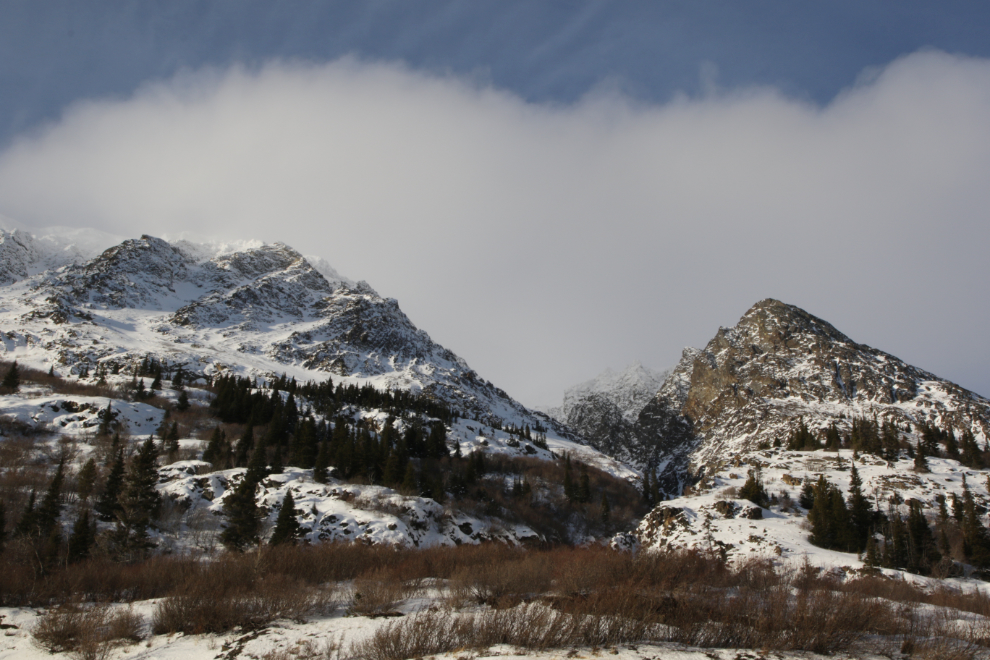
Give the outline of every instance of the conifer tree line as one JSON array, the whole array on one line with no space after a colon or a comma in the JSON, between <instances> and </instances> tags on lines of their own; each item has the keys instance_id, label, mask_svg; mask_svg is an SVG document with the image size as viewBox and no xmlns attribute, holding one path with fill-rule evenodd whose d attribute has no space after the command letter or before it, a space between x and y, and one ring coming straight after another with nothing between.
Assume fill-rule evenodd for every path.
<instances>
[{"instance_id":1,"label":"conifer tree line","mask_svg":"<svg viewBox=\"0 0 990 660\"><path fill-rule=\"evenodd\" d=\"M445 404L432 398L401 390L379 390L369 384L363 386L334 384L330 378L320 383L297 384L294 378L288 379L284 374L279 378L275 379L265 388L260 388L254 380L233 375L219 375L212 380L212 387L215 393L211 408L224 423L250 423L256 426L267 424L275 413L276 399L284 399L281 393L286 393L292 398L299 394L311 403L315 412L326 418L334 417L347 405L363 408L375 408L396 416L407 415L425 415L449 424L457 420L458 414Z\"/></svg>"},{"instance_id":2,"label":"conifer tree line","mask_svg":"<svg viewBox=\"0 0 990 660\"><path fill-rule=\"evenodd\" d=\"M932 522L926 514L922 503L914 499L905 502L895 494L887 503L887 511L878 511L862 491L862 482L854 462L850 474L850 488L845 498L837 486L821 475L816 484L806 483L801 494L800 505L808 510L808 520L811 525L810 541L819 547L862 554L867 566L900 569L924 575L938 574L943 578L956 571L952 561L968 563L982 570L990 569L990 530L980 522L980 511L963 476L963 498L951 494L951 515L944 495L938 496L939 512ZM906 517L900 509L903 503L907 508Z\"/></svg>"},{"instance_id":3,"label":"conifer tree line","mask_svg":"<svg viewBox=\"0 0 990 660\"><path fill-rule=\"evenodd\" d=\"M916 425L920 438L916 446L909 442L904 434L908 429L900 429L891 419L880 422L875 418L856 417L851 420L850 430L846 433L841 433L834 422L818 435L809 430L803 420L799 420L797 427L789 434L784 444L788 450L811 451L822 449L836 451L841 448L853 449L861 453L867 453L889 460L897 459L903 454L913 458L919 453L927 457L938 457L954 459L973 469L990 468L990 450L979 446L971 429L965 429L958 436L951 427L944 429L925 422ZM779 439L774 445L781 446Z\"/></svg>"},{"instance_id":4,"label":"conifer tree line","mask_svg":"<svg viewBox=\"0 0 990 660\"><path fill-rule=\"evenodd\" d=\"M95 458L88 459L75 474L75 502L66 493L67 466L64 453L60 459L43 493L32 490L22 511L8 511L0 501L0 553L16 545L34 559L30 567L38 578L60 567L84 560L99 546L101 553L122 561L134 561L145 558L152 545L149 536L150 525L160 512L161 500L155 486L158 482L158 448L152 437L144 441L130 457L126 458L122 440L118 433L111 442L109 464L104 467L105 478L102 490L98 488L99 468ZM65 533L60 521L68 514L72 518L71 532ZM10 534L4 534L4 521L9 517L14 522ZM97 519L109 524L102 533L97 533Z\"/></svg>"},{"instance_id":5,"label":"conifer tree line","mask_svg":"<svg viewBox=\"0 0 990 660\"><path fill-rule=\"evenodd\" d=\"M463 501L477 515L506 516L507 501L542 511L543 516L571 515L580 510L582 519L608 524L616 514L622 521L631 516L629 494L569 456L548 472L558 475L547 481L547 469L503 456L492 459L481 450L462 457L459 444L448 447L447 424L456 421L458 413L432 398L403 391L382 392L373 388L336 385L331 382L299 384L283 375L260 389L252 379L220 375L209 386L216 394L210 410L221 421L214 426L202 457L216 470L243 466L247 471L234 474L223 508L225 526L220 539L227 548L241 551L261 542L263 521L270 513L257 506L257 496L267 476L289 466L312 470L315 481L326 483L330 477L391 487L405 494L426 497L441 503L450 497ZM183 408L181 395L178 407L167 407L155 435L136 441L129 440L112 402L98 412L94 455L73 470L63 462L50 476L48 487L17 497L17 511L0 500L0 527L0 552L15 545L32 557L39 576L59 566L81 561L94 554L131 563L147 557L164 506L157 492L158 466L179 459L180 418L172 413ZM163 386L162 379L171 375L173 388L189 382L181 367L169 368L149 356L132 372L137 392L146 377L154 378L149 393ZM292 494L285 495L269 543L294 543L301 531ZM554 481L563 473L562 485L569 507L560 508L561 500L535 497L530 471L553 490ZM530 426L499 425L514 438L544 447L546 427ZM383 423L359 419L358 411L366 406L389 412ZM484 479L493 469L506 478ZM297 396L306 398L305 406L297 405ZM640 506L633 496L632 507Z\"/></svg>"}]
</instances>

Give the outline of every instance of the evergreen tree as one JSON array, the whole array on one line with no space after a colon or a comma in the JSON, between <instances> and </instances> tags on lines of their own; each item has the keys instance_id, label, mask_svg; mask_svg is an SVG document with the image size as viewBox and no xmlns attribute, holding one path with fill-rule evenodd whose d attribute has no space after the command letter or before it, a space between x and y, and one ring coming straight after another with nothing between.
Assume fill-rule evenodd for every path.
<instances>
[{"instance_id":1,"label":"evergreen tree","mask_svg":"<svg viewBox=\"0 0 990 660\"><path fill-rule=\"evenodd\" d=\"M569 454L565 458L563 485L564 494L568 501L575 502L575 489L573 483L571 460Z\"/></svg>"},{"instance_id":2,"label":"evergreen tree","mask_svg":"<svg viewBox=\"0 0 990 660\"><path fill-rule=\"evenodd\" d=\"M56 531L62 507L62 489L64 478L64 459L59 462L54 476L40 504L34 514L34 528L31 535L41 538L46 538Z\"/></svg>"},{"instance_id":3,"label":"evergreen tree","mask_svg":"<svg viewBox=\"0 0 990 660\"><path fill-rule=\"evenodd\" d=\"M174 460L180 449L179 440L180 435L177 421L173 421L167 432L162 436L164 451L169 456L170 460Z\"/></svg>"},{"instance_id":4,"label":"evergreen tree","mask_svg":"<svg viewBox=\"0 0 990 660\"><path fill-rule=\"evenodd\" d=\"M610 518L610 507L608 499L606 493L603 492L602 497L600 511L600 515L602 523L607 523Z\"/></svg>"},{"instance_id":5,"label":"evergreen tree","mask_svg":"<svg viewBox=\"0 0 990 660\"><path fill-rule=\"evenodd\" d=\"M202 455L202 460L211 464L215 470L226 464L225 457L224 445L226 437L219 425L215 427L208 444Z\"/></svg>"},{"instance_id":6,"label":"evergreen tree","mask_svg":"<svg viewBox=\"0 0 990 660\"><path fill-rule=\"evenodd\" d=\"M269 474L265 448L259 442L252 453L245 478L255 483L259 483Z\"/></svg>"},{"instance_id":7,"label":"evergreen tree","mask_svg":"<svg viewBox=\"0 0 990 660\"><path fill-rule=\"evenodd\" d=\"M19 537L26 537L31 535L32 531L35 527L35 514L36 492L32 490L25 508L14 529L14 536Z\"/></svg>"},{"instance_id":8,"label":"evergreen tree","mask_svg":"<svg viewBox=\"0 0 990 660\"><path fill-rule=\"evenodd\" d=\"M967 429L963 432L960 445L962 449L961 462L968 467L975 469L981 469L983 465L982 454L971 431Z\"/></svg>"},{"instance_id":9,"label":"evergreen tree","mask_svg":"<svg viewBox=\"0 0 990 660\"><path fill-rule=\"evenodd\" d=\"M953 517L957 523L962 524L964 519L964 508L963 503L954 492L951 495L951 508Z\"/></svg>"},{"instance_id":10,"label":"evergreen tree","mask_svg":"<svg viewBox=\"0 0 990 660\"><path fill-rule=\"evenodd\" d=\"M575 500L582 504L590 502L591 498L591 493L589 476L587 471L587 467L583 462L581 465L581 474L578 486L575 493Z\"/></svg>"},{"instance_id":11,"label":"evergreen tree","mask_svg":"<svg viewBox=\"0 0 990 660\"><path fill-rule=\"evenodd\" d=\"M143 380L143 378L136 378L136 386L134 394L134 398L138 401L142 401L150 398L153 394L148 392L145 387Z\"/></svg>"},{"instance_id":12,"label":"evergreen tree","mask_svg":"<svg viewBox=\"0 0 990 660\"><path fill-rule=\"evenodd\" d=\"M283 500L282 507L277 518L276 525L273 533L269 542L270 545L278 545L284 543L295 544L296 540L301 532L300 525L296 517L297 513L294 503L294 499L291 492L287 492Z\"/></svg>"},{"instance_id":13,"label":"evergreen tree","mask_svg":"<svg viewBox=\"0 0 990 660\"><path fill-rule=\"evenodd\" d=\"M859 476L855 463L852 463L850 479L850 487L848 497L848 507L851 529L851 538L853 542L852 550L858 552L863 551L875 520L875 515L869 500L862 494L862 482Z\"/></svg>"},{"instance_id":14,"label":"evergreen tree","mask_svg":"<svg viewBox=\"0 0 990 660\"><path fill-rule=\"evenodd\" d=\"M257 483L245 478L231 493L224 498L223 511L227 519L227 527L221 532L220 540L228 550L237 551L242 551L249 546L257 543L260 526L260 515L255 498Z\"/></svg>"},{"instance_id":15,"label":"evergreen tree","mask_svg":"<svg viewBox=\"0 0 990 660\"><path fill-rule=\"evenodd\" d=\"M907 526L898 513L892 511L888 516L889 520L888 531L886 535L884 551L884 566L890 568L907 568L909 564L908 535Z\"/></svg>"},{"instance_id":16,"label":"evergreen tree","mask_svg":"<svg viewBox=\"0 0 990 660\"><path fill-rule=\"evenodd\" d=\"M269 474L282 474L284 471L284 467L282 455L282 450L281 446L276 446L273 453L270 466L267 470Z\"/></svg>"},{"instance_id":17,"label":"evergreen tree","mask_svg":"<svg viewBox=\"0 0 990 660\"><path fill-rule=\"evenodd\" d=\"M416 492L418 481L413 463L410 460L407 465L402 484L402 491L408 493Z\"/></svg>"},{"instance_id":18,"label":"evergreen tree","mask_svg":"<svg viewBox=\"0 0 990 660\"><path fill-rule=\"evenodd\" d=\"M187 393L183 388L180 392L176 406L176 409L181 412L188 410L191 406Z\"/></svg>"},{"instance_id":19,"label":"evergreen tree","mask_svg":"<svg viewBox=\"0 0 990 660\"><path fill-rule=\"evenodd\" d=\"M236 467L244 467L247 465L251 452L254 447L255 443L253 428L252 424L248 423L242 436L239 440L236 446L235 451L234 463Z\"/></svg>"},{"instance_id":20,"label":"evergreen tree","mask_svg":"<svg viewBox=\"0 0 990 660\"><path fill-rule=\"evenodd\" d=\"M876 542L871 534L867 540L866 545L864 563L866 567L872 569L880 567L881 563L881 559L877 553Z\"/></svg>"},{"instance_id":21,"label":"evergreen tree","mask_svg":"<svg viewBox=\"0 0 990 660\"><path fill-rule=\"evenodd\" d=\"M648 468L644 473L642 489L642 498L644 503L651 507L656 503L653 500L653 490L650 478L650 472Z\"/></svg>"},{"instance_id":22,"label":"evergreen tree","mask_svg":"<svg viewBox=\"0 0 990 660\"><path fill-rule=\"evenodd\" d=\"M95 487L97 476L97 468L94 458L89 458L79 471L76 481L77 483L76 489L79 497L83 502L87 502L92 494Z\"/></svg>"},{"instance_id":23,"label":"evergreen tree","mask_svg":"<svg viewBox=\"0 0 990 660\"><path fill-rule=\"evenodd\" d=\"M151 387L151 392L159 392L162 388L162 383L161 372L155 374Z\"/></svg>"},{"instance_id":24,"label":"evergreen tree","mask_svg":"<svg viewBox=\"0 0 990 660\"><path fill-rule=\"evenodd\" d=\"M760 507L767 507L769 504L769 498L763 483L758 469L750 469L747 480L739 492L739 497L750 501Z\"/></svg>"},{"instance_id":25,"label":"evergreen tree","mask_svg":"<svg viewBox=\"0 0 990 660\"><path fill-rule=\"evenodd\" d=\"M68 563L75 563L84 560L89 556L90 550L95 539L95 527L90 518L89 510L84 508L80 513L74 524L73 529L68 541L67 556Z\"/></svg>"},{"instance_id":26,"label":"evergreen tree","mask_svg":"<svg viewBox=\"0 0 990 660\"><path fill-rule=\"evenodd\" d=\"M930 471L927 463L924 444L919 442L915 453L914 464L914 471L917 473L927 473Z\"/></svg>"},{"instance_id":27,"label":"evergreen tree","mask_svg":"<svg viewBox=\"0 0 990 660\"><path fill-rule=\"evenodd\" d=\"M973 565L980 567L990 566L990 535L979 519L973 497L964 478L963 485L964 489L963 498L963 515L962 528L966 555Z\"/></svg>"},{"instance_id":28,"label":"evergreen tree","mask_svg":"<svg viewBox=\"0 0 990 660\"><path fill-rule=\"evenodd\" d=\"M806 480L803 484L800 492L798 502L800 506L806 510L810 511L814 505L815 497L815 489L813 485L810 481Z\"/></svg>"},{"instance_id":29,"label":"evergreen tree","mask_svg":"<svg viewBox=\"0 0 990 660\"><path fill-rule=\"evenodd\" d=\"M0 386L4 389L11 392L17 392L20 385L20 372L17 361L15 360L7 372Z\"/></svg>"},{"instance_id":30,"label":"evergreen tree","mask_svg":"<svg viewBox=\"0 0 990 660\"><path fill-rule=\"evenodd\" d=\"M97 435L103 437L112 435L114 417L112 409L112 402L108 401L106 408L101 410L98 416L100 421L97 431Z\"/></svg>"},{"instance_id":31,"label":"evergreen tree","mask_svg":"<svg viewBox=\"0 0 990 660\"><path fill-rule=\"evenodd\" d=\"M155 487L158 481L158 474L156 465L158 450L150 435L132 459L125 474L121 491L118 499L117 528L114 536L118 550L125 559L138 559L151 546L148 536L148 529L153 519L157 517L161 506L160 496Z\"/></svg>"},{"instance_id":32,"label":"evergreen tree","mask_svg":"<svg viewBox=\"0 0 990 660\"><path fill-rule=\"evenodd\" d=\"M849 514L840 491L832 484L826 480L823 474L820 478L815 488L814 503L808 517L812 530L810 539L813 544L827 549L850 550L853 543L849 528Z\"/></svg>"},{"instance_id":33,"label":"evergreen tree","mask_svg":"<svg viewBox=\"0 0 990 660\"><path fill-rule=\"evenodd\" d=\"M906 567L910 572L919 573L927 573L940 556L936 548L934 537L923 512L921 503L914 499L908 500L909 511L907 525L907 562Z\"/></svg>"},{"instance_id":34,"label":"evergreen tree","mask_svg":"<svg viewBox=\"0 0 990 660\"><path fill-rule=\"evenodd\" d=\"M329 452L329 444L326 440L320 443L313 474L314 481L324 484L328 482ZM386 483L397 484L400 478L397 474L390 480L386 471Z\"/></svg>"}]
</instances>

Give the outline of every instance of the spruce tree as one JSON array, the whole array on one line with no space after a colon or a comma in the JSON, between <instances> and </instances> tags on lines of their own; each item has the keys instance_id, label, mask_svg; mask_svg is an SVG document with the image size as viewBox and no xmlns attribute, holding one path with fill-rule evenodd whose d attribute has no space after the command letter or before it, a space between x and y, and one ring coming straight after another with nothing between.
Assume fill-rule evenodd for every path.
<instances>
[{"instance_id":1,"label":"spruce tree","mask_svg":"<svg viewBox=\"0 0 990 660\"><path fill-rule=\"evenodd\" d=\"M34 514L34 529L31 535L41 538L46 538L56 531L62 507L62 489L64 478L64 460L60 460L54 476L40 504Z\"/></svg>"},{"instance_id":2,"label":"spruce tree","mask_svg":"<svg viewBox=\"0 0 990 660\"><path fill-rule=\"evenodd\" d=\"M246 478L224 498L223 511L227 519L227 527L221 532L220 539L224 546L229 550L240 552L257 542L260 525L260 515L255 498L257 484Z\"/></svg>"},{"instance_id":3,"label":"spruce tree","mask_svg":"<svg viewBox=\"0 0 990 660\"><path fill-rule=\"evenodd\" d=\"M907 533L907 562L906 567L910 572L919 573L927 573L940 556L936 548L934 537L923 512L921 502L911 498L908 502L909 511L906 529Z\"/></svg>"},{"instance_id":4,"label":"spruce tree","mask_svg":"<svg viewBox=\"0 0 990 660\"><path fill-rule=\"evenodd\" d=\"M573 483L571 460L569 454L565 458L563 485L564 494L568 501L575 502L575 489Z\"/></svg>"},{"instance_id":5,"label":"spruce tree","mask_svg":"<svg viewBox=\"0 0 990 660\"><path fill-rule=\"evenodd\" d=\"M973 496L966 483L964 476L963 511L962 528L966 555L973 565L981 568L990 566L990 535L979 519Z\"/></svg>"},{"instance_id":6,"label":"spruce tree","mask_svg":"<svg viewBox=\"0 0 990 660\"><path fill-rule=\"evenodd\" d=\"M125 475L121 492L118 498L116 541L118 550L128 559L138 559L151 545L148 536L148 529L153 519L157 517L161 506L160 496L155 487L158 481L158 474L156 465L158 450L150 436L142 445L137 453L132 459Z\"/></svg>"},{"instance_id":7,"label":"spruce tree","mask_svg":"<svg viewBox=\"0 0 990 660\"><path fill-rule=\"evenodd\" d=\"M415 468L412 461L408 461L402 484L402 491L406 493L412 493L416 491L418 480L416 474Z\"/></svg>"},{"instance_id":8,"label":"spruce tree","mask_svg":"<svg viewBox=\"0 0 990 660\"><path fill-rule=\"evenodd\" d=\"M769 498L765 489L758 469L749 471L747 480L744 485L740 490L738 494L740 498L748 500L760 507L765 507L769 505Z\"/></svg>"},{"instance_id":9,"label":"spruce tree","mask_svg":"<svg viewBox=\"0 0 990 660\"><path fill-rule=\"evenodd\" d=\"M183 389L182 389L177 400L176 409L181 412L188 410L191 406L188 396L187 392Z\"/></svg>"},{"instance_id":10,"label":"spruce tree","mask_svg":"<svg viewBox=\"0 0 990 660\"><path fill-rule=\"evenodd\" d=\"M590 502L591 498L591 493L589 476L587 470L587 466L582 463L581 475L578 486L575 493L575 500L582 504Z\"/></svg>"},{"instance_id":11,"label":"spruce tree","mask_svg":"<svg viewBox=\"0 0 990 660\"><path fill-rule=\"evenodd\" d=\"M875 519L875 515L869 500L862 494L862 483L854 462L851 469L848 503L849 516L852 530L853 550L857 552L863 551Z\"/></svg>"},{"instance_id":12,"label":"spruce tree","mask_svg":"<svg viewBox=\"0 0 990 660\"><path fill-rule=\"evenodd\" d=\"M318 483L328 483L329 451L329 443L325 440L320 443L313 474L313 479ZM395 485L401 477L398 473L390 475L386 467L386 483L390 485ZM397 459L394 451L389 461L395 458L397 464Z\"/></svg>"},{"instance_id":13,"label":"spruce tree","mask_svg":"<svg viewBox=\"0 0 990 660\"><path fill-rule=\"evenodd\" d=\"M68 541L67 554L67 559L68 563L75 563L84 560L89 556L90 550L95 539L95 528L90 519L89 510L84 508L80 513L74 524L73 529Z\"/></svg>"},{"instance_id":14,"label":"spruce tree","mask_svg":"<svg viewBox=\"0 0 990 660\"><path fill-rule=\"evenodd\" d=\"M212 433L207 446L202 455L202 460L209 463L213 466L214 470L219 469L223 452L223 444L225 439L225 435L218 424Z\"/></svg>"},{"instance_id":15,"label":"spruce tree","mask_svg":"<svg viewBox=\"0 0 990 660\"><path fill-rule=\"evenodd\" d=\"M25 537L30 536L35 526L35 514L36 492L32 489L27 503L14 529L14 536L19 537Z\"/></svg>"},{"instance_id":16,"label":"spruce tree","mask_svg":"<svg viewBox=\"0 0 990 660\"><path fill-rule=\"evenodd\" d=\"M915 453L914 464L914 471L917 473L927 473L930 471L927 463L924 444L919 442Z\"/></svg>"},{"instance_id":17,"label":"spruce tree","mask_svg":"<svg viewBox=\"0 0 990 660\"><path fill-rule=\"evenodd\" d=\"M277 545L285 543L295 544L296 540L301 532L300 525L296 517L297 513L294 503L294 499L291 492L287 492L283 499L282 506L276 521L276 526L269 542L270 545Z\"/></svg>"},{"instance_id":18,"label":"spruce tree","mask_svg":"<svg viewBox=\"0 0 990 660\"><path fill-rule=\"evenodd\" d=\"M103 492L98 499L94 508L102 520L110 521L115 519L119 505L118 501L123 485L125 466L122 448L117 453L110 467Z\"/></svg>"},{"instance_id":19,"label":"spruce tree","mask_svg":"<svg viewBox=\"0 0 990 660\"><path fill-rule=\"evenodd\" d=\"M11 392L17 392L20 385L20 372L17 361L15 360L7 372L0 387Z\"/></svg>"},{"instance_id":20,"label":"spruce tree","mask_svg":"<svg viewBox=\"0 0 990 660\"><path fill-rule=\"evenodd\" d=\"M242 436L236 445L235 452L234 463L236 467L245 467L250 457L250 454L255 444L253 425L248 423Z\"/></svg>"},{"instance_id":21,"label":"spruce tree","mask_svg":"<svg viewBox=\"0 0 990 660\"><path fill-rule=\"evenodd\" d=\"M92 494L95 487L97 476L97 469L95 459L90 457L78 472L76 480L76 489L78 496L83 502L87 502Z\"/></svg>"},{"instance_id":22,"label":"spruce tree","mask_svg":"<svg viewBox=\"0 0 990 660\"><path fill-rule=\"evenodd\" d=\"M268 474L267 454L266 449L258 442L252 453L245 478L259 484Z\"/></svg>"}]
</instances>

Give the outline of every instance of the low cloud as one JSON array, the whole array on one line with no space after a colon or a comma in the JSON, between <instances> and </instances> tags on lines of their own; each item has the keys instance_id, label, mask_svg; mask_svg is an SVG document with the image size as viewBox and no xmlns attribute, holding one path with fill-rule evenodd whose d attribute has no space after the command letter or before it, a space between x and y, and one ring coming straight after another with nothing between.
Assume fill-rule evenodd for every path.
<instances>
[{"instance_id":1,"label":"low cloud","mask_svg":"<svg viewBox=\"0 0 990 660\"><path fill-rule=\"evenodd\" d=\"M929 52L907 56L867 75L823 109L766 88L718 91L653 107L604 90L568 107L536 105L469 80L430 76L396 65L343 60L324 65L278 62L256 69L207 70L144 86L129 98L77 103L56 124L22 138L0 155L0 213L29 228L51 225L89 226L118 234L194 235L283 241L306 253L324 255L344 276L367 280L384 295L396 297L412 320L510 393L530 404L550 402L569 384L636 360L658 368L673 365L685 345L703 346L720 325L732 325L756 300L774 296L823 317L851 336L987 395L990 391L990 356L984 336L990 324L988 247L990 235L990 61Z\"/></svg>"}]
</instances>

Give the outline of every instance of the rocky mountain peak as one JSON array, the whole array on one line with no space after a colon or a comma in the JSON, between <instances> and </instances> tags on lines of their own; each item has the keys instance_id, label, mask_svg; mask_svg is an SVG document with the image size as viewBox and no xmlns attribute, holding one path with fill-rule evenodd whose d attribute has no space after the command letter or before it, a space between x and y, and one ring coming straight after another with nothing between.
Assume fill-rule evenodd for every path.
<instances>
[{"instance_id":1,"label":"rocky mountain peak","mask_svg":"<svg viewBox=\"0 0 990 660\"><path fill-rule=\"evenodd\" d=\"M879 350L855 342L827 322L795 306L769 299L758 302L732 328L721 328L703 350L688 350L652 402L643 409L637 424L640 445L656 448L657 454L650 461L666 472L665 485L676 489L713 466L741 452L782 440L802 421L817 433L834 423L843 430L856 417L874 417L913 427L922 423L973 433L982 445L990 438L990 401Z\"/></svg>"}]
</instances>

